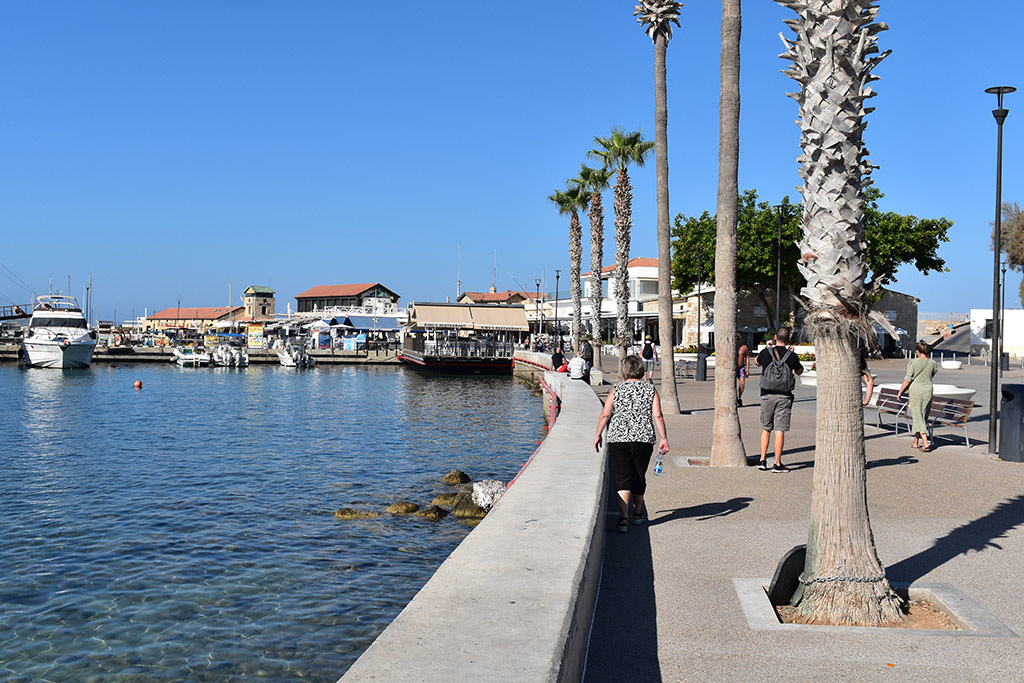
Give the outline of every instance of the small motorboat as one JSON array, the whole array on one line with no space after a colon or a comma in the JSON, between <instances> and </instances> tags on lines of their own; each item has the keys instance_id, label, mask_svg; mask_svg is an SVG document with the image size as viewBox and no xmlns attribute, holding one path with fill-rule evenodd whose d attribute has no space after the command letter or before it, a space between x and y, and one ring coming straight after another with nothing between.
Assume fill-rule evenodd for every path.
<instances>
[{"instance_id":1,"label":"small motorboat","mask_svg":"<svg viewBox=\"0 0 1024 683\"><path fill-rule=\"evenodd\" d=\"M175 347L173 350L173 359L179 366L188 367L204 367L209 365L211 359L210 354L206 353L201 347Z\"/></svg>"}]
</instances>

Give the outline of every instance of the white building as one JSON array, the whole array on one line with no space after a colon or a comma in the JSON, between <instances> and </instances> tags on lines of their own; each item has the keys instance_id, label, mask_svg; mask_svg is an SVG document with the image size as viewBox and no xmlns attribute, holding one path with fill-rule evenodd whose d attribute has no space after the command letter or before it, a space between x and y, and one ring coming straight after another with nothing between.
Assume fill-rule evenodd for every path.
<instances>
[{"instance_id":1,"label":"white building","mask_svg":"<svg viewBox=\"0 0 1024 683\"><path fill-rule=\"evenodd\" d=\"M1002 321L1003 329L1001 330L1003 351L1015 356L1024 356L1024 309L1004 309ZM971 344L972 351L982 349L987 353L991 350L992 318L992 309L971 309L970 314Z\"/></svg>"}]
</instances>

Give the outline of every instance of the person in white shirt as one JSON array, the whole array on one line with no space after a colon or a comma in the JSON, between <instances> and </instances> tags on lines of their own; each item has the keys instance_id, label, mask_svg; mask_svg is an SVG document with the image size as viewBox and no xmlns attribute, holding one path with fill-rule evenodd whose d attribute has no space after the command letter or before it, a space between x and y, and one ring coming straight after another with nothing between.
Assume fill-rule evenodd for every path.
<instances>
[{"instance_id":1,"label":"person in white shirt","mask_svg":"<svg viewBox=\"0 0 1024 683\"><path fill-rule=\"evenodd\" d=\"M568 362L568 368L571 379L584 379L586 374L586 368L587 364L580 353L578 351L575 356Z\"/></svg>"}]
</instances>

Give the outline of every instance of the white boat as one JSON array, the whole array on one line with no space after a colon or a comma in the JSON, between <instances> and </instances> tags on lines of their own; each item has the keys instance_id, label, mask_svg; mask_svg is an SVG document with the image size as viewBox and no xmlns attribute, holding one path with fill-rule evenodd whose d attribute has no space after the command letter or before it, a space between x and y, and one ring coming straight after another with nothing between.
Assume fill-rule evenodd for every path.
<instances>
[{"instance_id":1,"label":"white boat","mask_svg":"<svg viewBox=\"0 0 1024 683\"><path fill-rule=\"evenodd\" d=\"M285 367L306 368L311 368L316 366L316 359L312 356L308 354L304 346L292 345L288 345L283 349L276 352L281 365Z\"/></svg>"},{"instance_id":2,"label":"white boat","mask_svg":"<svg viewBox=\"0 0 1024 683\"><path fill-rule=\"evenodd\" d=\"M210 354L203 352L201 348L191 347L175 347L173 350L174 361L179 365L185 367L204 367L210 365Z\"/></svg>"},{"instance_id":3,"label":"white boat","mask_svg":"<svg viewBox=\"0 0 1024 683\"><path fill-rule=\"evenodd\" d=\"M57 294L50 294L37 297L29 324L29 329L22 341L21 353L24 363L31 367L70 368L86 368L90 366L96 343L96 334L90 330L80 307L74 297Z\"/></svg>"},{"instance_id":4,"label":"white boat","mask_svg":"<svg viewBox=\"0 0 1024 683\"><path fill-rule=\"evenodd\" d=\"M230 344L221 344L216 346L211 354L211 364L216 366L231 367L246 367L249 363L249 358L247 353L243 347L237 346Z\"/></svg>"}]
</instances>

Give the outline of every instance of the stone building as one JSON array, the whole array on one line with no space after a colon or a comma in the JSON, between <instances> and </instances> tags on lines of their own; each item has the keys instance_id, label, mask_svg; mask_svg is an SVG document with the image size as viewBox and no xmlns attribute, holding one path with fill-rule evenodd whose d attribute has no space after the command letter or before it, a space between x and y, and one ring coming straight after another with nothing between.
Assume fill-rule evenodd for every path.
<instances>
[{"instance_id":1,"label":"stone building","mask_svg":"<svg viewBox=\"0 0 1024 683\"><path fill-rule=\"evenodd\" d=\"M298 314L333 309L360 309L371 313L375 312L384 313L396 309L400 296L379 283L324 285L314 287L296 296Z\"/></svg>"},{"instance_id":2,"label":"stone building","mask_svg":"<svg viewBox=\"0 0 1024 683\"><path fill-rule=\"evenodd\" d=\"M243 292L243 303L245 310L245 317L251 320L267 317L273 317L275 314L275 292L271 287L265 286L250 286Z\"/></svg>"}]
</instances>

